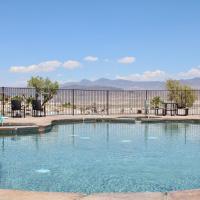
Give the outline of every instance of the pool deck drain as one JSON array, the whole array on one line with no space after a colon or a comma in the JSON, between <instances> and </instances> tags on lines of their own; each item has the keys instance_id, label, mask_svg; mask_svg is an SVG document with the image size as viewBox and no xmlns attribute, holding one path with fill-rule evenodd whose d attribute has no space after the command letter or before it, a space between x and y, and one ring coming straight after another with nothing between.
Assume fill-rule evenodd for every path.
<instances>
[{"instance_id":1,"label":"pool deck drain","mask_svg":"<svg viewBox=\"0 0 200 200\"><path fill-rule=\"evenodd\" d=\"M48 192L36 192L30 191L10 190L6 190L0 189L0 200L199 200L200 198L200 190L192 190L180 191L164 193L156 192L151 192L131 193L100 193L88 195L80 194L80 193Z\"/></svg>"}]
</instances>

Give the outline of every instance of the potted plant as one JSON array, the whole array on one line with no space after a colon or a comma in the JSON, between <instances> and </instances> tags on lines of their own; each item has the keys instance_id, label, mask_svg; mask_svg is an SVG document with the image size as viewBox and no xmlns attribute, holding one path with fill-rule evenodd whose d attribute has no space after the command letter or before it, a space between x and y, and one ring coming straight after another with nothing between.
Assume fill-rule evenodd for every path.
<instances>
[{"instance_id":1,"label":"potted plant","mask_svg":"<svg viewBox=\"0 0 200 200\"><path fill-rule=\"evenodd\" d=\"M155 96L151 101L150 103L151 107L151 108L155 110L155 115L158 115L159 113L159 108L160 110L161 108L163 113L163 109L161 107L161 106L163 103L163 102L159 96Z\"/></svg>"},{"instance_id":2,"label":"potted plant","mask_svg":"<svg viewBox=\"0 0 200 200\"><path fill-rule=\"evenodd\" d=\"M160 107L163 102L159 96L155 96L151 101L150 103L152 108L155 109L161 108Z\"/></svg>"}]
</instances>

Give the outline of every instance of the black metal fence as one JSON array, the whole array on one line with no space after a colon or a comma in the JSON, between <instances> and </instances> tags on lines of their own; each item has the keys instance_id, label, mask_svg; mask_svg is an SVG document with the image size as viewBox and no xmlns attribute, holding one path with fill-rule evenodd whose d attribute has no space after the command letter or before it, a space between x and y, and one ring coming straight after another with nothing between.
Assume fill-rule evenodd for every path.
<instances>
[{"instance_id":1,"label":"black metal fence","mask_svg":"<svg viewBox=\"0 0 200 200\"><path fill-rule=\"evenodd\" d=\"M136 90L132 91L124 90L90 90L68 89L59 89L52 99L46 103L46 115L87 115L85 114L95 115L136 114L145 112L145 106L148 105L150 114L154 114L155 110L152 108L151 110L151 102L154 97L159 96L163 102L170 102L169 91L165 90ZM32 109L31 103L28 99L36 97L36 90L33 88L22 88L0 87L0 113L6 116L11 116L11 100L16 97L21 97L23 103L26 108L26 115L31 115ZM192 90L191 93L195 96L195 100L193 104L189 109L189 115L200 115L200 90ZM43 99L42 93L38 98ZM186 91L180 91L182 95ZM183 100L184 102L187 97L187 94Z\"/></svg>"}]
</instances>

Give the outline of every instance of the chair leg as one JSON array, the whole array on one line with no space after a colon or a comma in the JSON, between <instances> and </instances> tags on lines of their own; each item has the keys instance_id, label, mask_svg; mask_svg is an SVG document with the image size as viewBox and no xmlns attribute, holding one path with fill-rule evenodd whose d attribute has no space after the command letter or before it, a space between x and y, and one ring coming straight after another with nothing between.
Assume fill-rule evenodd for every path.
<instances>
[{"instance_id":1,"label":"chair leg","mask_svg":"<svg viewBox=\"0 0 200 200\"><path fill-rule=\"evenodd\" d=\"M44 118L46 115L45 111L45 107L44 105L42 110L43 114Z\"/></svg>"}]
</instances>

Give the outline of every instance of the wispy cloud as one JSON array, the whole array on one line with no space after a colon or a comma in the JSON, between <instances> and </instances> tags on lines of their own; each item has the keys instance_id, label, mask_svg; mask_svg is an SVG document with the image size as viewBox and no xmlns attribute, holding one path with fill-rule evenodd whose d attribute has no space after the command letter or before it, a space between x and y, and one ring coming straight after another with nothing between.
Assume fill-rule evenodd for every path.
<instances>
[{"instance_id":1,"label":"wispy cloud","mask_svg":"<svg viewBox=\"0 0 200 200\"><path fill-rule=\"evenodd\" d=\"M119 76L119 75L115 78L120 79L126 80L137 81L142 81L157 80L162 80L168 77L167 73L163 71L159 70L154 70L156 71L145 71L145 72L140 74L138 73L131 74L126 76Z\"/></svg>"},{"instance_id":2,"label":"wispy cloud","mask_svg":"<svg viewBox=\"0 0 200 200\"><path fill-rule=\"evenodd\" d=\"M94 56L88 56L84 57L84 60L90 62L94 62L98 61L98 57Z\"/></svg>"},{"instance_id":3,"label":"wispy cloud","mask_svg":"<svg viewBox=\"0 0 200 200\"><path fill-rule=\"evenodd\" d=\"M56 70L57 68L61 66L62 63L56 60L52 60L54 61L48 61L42 62L38 64L35 64L27 66L11 66L10 68L10 72L18 73L22 73L39 72L48 72Z\"/></svg>"},{"instance_id":4,"label":"wispy cloud","mask_svg":"<svg viewBox=\"0 0 200 200\"><path fill-rule=\"evenodd\" d=\"M117 79L122 79L126 80L139 81L160 80L165 80L169 78L176 79L187 79L191 78L200 77L200 66L199 66L188 69L190 70L174 73L169 73L160 69L155 70L151 71L145 71L141 73L134 73L126 75L122 75L122 74L116 76ZM25 66L11 66L9 69L10 72L15 73L31 73L50 72L55 71L58 69L64 68L67 70L73 70L81 67L83 65L77 60L68 60L64 62L63 62L56 60L51 60L49 61L45 61L38 64L34 64ZM135 61L135 57L123 57L118 60L119 63L125 64L129 64L134 62ZM99 59L96 57L92 56L88 56L84 58L84 60L88 60L90 62L94 62ZM63 76L62 75L62 74L58 72L56 76L59 77ZM106 61L104 58L103 62L109 61L106 57ZM108 73L104 75L108 77ZM113 76L111 75L109 74L109 76Z\"/></svg>"},{"instance_id":5,"label":"wispy cloud","mask_svg":"<svg viewBox=\"0 0 200 200\"><path fill-rule=\"evenodd\" d=\"M135 62L136 58L132 56L125 56L127 57L123 57L119 59L118 58L118 63L125 64L130 64Z\"/></svg>"},{"instance_id":6,"label":"wispy cloud","mask_svg":"<svg viewBox=\"0 0 200 200\"><path fill-rule=\"evenodd\" d=\"M192 68L191 69L185 72L181 72L176 75L180 78L189 78L200 77L200 66Z\"/></svg>"},{"instance_id":7,"label":"wispy cloud","mask_svg":"<svg viewBox=\"0 0 200 200\"><path fill-rule=\"evenodd\" d=\"M74 60L69 60L65 62L64 61L63 66L64 68L72 70L73 69L79 68L81 65L82 64L78 61Z\"/></svg>"},{"instance_id":8,"label":"wispy cloud","mask_svg":"<svg viewBox=\"0 0 200 200\"><path fill-rule=\"evenodd\" d=\"M192 68L187 71L180 72L172 74L166 72L161 70L147 71L146 71L142 73L136 73L130 74L126 76L118 75L115 77L118 79L128 80L137 81L145 81L158 80L162 81L170 78L173 79L188 79L198 77L200 77L200 66Z\"/></svg>"},{"instance_id":9,"label":"wispy cloud","mask_svg":"<svg viewBox=\"0 0 200 200\"><path fill-rule=\"evenodd\" d=\"M53 61L48 61L42 62L38 64L34 64L26 66L11 66L9 69L10 72L15 73L32 73L45 72L49 72L54 71L61 67L64 67L66 69L72 70L81 66L81 63L79 61L73 60L68 60L63 63L59 61L55 60L51 60Z\"/></svg>"}]
</instances>

